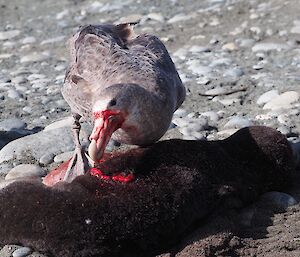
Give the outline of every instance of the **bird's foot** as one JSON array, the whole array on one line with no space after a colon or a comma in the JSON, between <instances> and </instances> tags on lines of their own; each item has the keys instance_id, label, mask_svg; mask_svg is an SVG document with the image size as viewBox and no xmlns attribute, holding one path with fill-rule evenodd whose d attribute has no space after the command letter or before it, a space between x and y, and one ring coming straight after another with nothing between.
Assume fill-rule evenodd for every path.
<instances>
[{"instance_id":1,"label":"bird's foot","mask_svg":"<svg viewBox=\"0 0 300 257\"><path fill-rule=\"evenodd\" d=\"M123 183L129 183L135 180L135 177L133 173L126 174L123 172L114 173L113 175L107 175L102 171L96 168L91 168L90 170L90 174L102 180L107 181L113 181Z\"/></svg>"},{"instance_id":2,"label":"bird's foot","mask_svg":"<svg viewBox=\"0 0 300 257\"><path fill-rule=\"evenodd\" d=\"M73 156L68 165L63 181L70 182L76 178L78 176L83 175L88 171L90 167L93 167L94 163L89 157L86 153L84 153L82 149L78 147L79 148L76 148Z\"/></svg>"}]
</instances>

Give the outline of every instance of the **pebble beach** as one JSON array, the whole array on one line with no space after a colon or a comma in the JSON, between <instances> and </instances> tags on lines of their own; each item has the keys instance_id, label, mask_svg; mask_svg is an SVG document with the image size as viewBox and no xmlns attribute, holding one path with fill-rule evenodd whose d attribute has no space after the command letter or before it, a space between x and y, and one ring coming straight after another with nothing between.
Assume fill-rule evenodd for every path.
<instances>
[{"instance_id":1,"label":"pebble beach","mask_svg":"<svg viewBox=\"0 0 300 257\"><path fill-rule=\"evenodd\" d=\"M60 91L68 64L69 53L67 47L67 40L81 25L105 23L138 22L134 30L138 33L147 33L157 35L165 44L187 89L187 96L185 102L175 113L169 130L162 139L179 138L190 140L217 140L226 138L241 128L253 125L265 125L273 128L285 135L291 143L297 159L300 151L300 8L298 0L249 0L166 0L160 1L132 0L94 1L62 0L58 2L49 0L11 1L0 0L0 165L0 189L5 188L9 184L21 179L32 178L39 180L51 170L71 158L74 147L71 130L70 108L63 98ZM267 244L275 242L281 233L289 233L294 238L298 238L300 230L297 226L288 232L282 228L292 225L300 213L300 186L296 187L286 193L276 192L267 193L260 201L270 201L285 211L273 217L274 224L270 226ZM28 247L13 244L1 246L0 257L47 257ZM88 137L92 128L84 123L81 138L83 144L88 145ZM251 213L257 210L250 207L241 211L241 218L247 223ZM108 150L128 147L110 142ZM300 248L295 246L291 251L292 255L281 256L299 256ZM283 237L283 244L292 240L290 237ZM186 256L184 249L175 256ZM172 256L165 252L164 257Z\"/></svg>"}]
</instances>

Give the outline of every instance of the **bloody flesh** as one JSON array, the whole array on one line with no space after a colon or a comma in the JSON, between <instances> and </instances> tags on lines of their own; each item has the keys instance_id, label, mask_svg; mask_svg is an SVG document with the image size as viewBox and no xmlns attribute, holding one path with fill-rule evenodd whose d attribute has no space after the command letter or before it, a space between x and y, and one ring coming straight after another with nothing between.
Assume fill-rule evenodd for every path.
<instances>
[{"instance_id":1,"label":"bloody flesh","mask_svg":"<svg viewBox=\"0 0 300 257\"><path fill-rule=\"evenodd\" d=\"M122 172L118 172L118 173L112 176L107 175L102 171L96 168L92 168L91 167L90 172L91 175L106 181L113 180L113 181L123 183L127 183L132 182L135 178L133 174L124 175Z\"/></svg>"}]
</instances>

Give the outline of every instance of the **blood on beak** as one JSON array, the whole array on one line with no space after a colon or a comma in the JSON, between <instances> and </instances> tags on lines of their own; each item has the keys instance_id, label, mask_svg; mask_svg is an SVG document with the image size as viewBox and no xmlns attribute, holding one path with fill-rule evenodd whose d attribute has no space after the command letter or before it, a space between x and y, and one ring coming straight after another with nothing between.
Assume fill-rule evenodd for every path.
<instances>
[{"instance_id":1,"label":"blood on beak","mask_svg":"<svg viewBox=\"0 0 300 257\"><path fill-rule=\"evenodd\" d=\"M101 160L104 153L106 147L114 131L121 127L125 119L125 115L121 111L109 110L103 111L94 113L95 120L94 127L92 133L90 137L91 142L89 146L88 153L92 160L96 162Z\"/></svg>"}]
</instances>

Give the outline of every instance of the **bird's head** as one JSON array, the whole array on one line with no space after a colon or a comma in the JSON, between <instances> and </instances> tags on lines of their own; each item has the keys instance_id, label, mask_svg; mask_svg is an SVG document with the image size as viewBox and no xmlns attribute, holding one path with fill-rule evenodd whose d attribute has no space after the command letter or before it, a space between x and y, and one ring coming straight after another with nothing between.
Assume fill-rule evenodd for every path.
<instances>
[{"instance_id":1,"label":"bird's head","mask_svg":"<svg viewBox=\"0 0 300 257\"><path fill-rule=\"evenodd\" d=\"M92 118L94 122L93 130L90 136L91 142L89 148L89 156L95 161L99 161L102 157L104 153L106 147L112 135L115 131L123 126L128 120L132 114L132 111L135 105L135 86L130 85L126 84L117 84L109 87L102 91L100 95L94 96L92 111Z\"/></svg>"}]
</instances>

